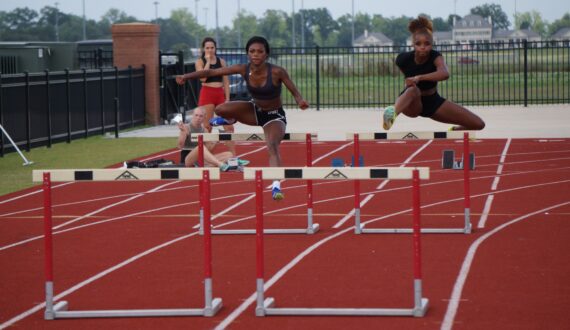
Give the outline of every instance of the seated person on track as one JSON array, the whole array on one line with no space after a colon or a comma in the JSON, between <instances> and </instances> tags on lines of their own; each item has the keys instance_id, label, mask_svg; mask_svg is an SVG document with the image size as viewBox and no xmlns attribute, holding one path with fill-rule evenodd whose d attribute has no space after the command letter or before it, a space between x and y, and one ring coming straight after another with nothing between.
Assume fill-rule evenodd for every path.
<instances>
[{"instance_id":1,"label":"seated person on track","mask_svg":"<svg viewBox=\"0 0 570 330\"><path fill-rule=\"evenodd\" d=\"M194 109L191 120L189 124L185 124L181 121L178 125L179 131L178 146L181 150L181 162L187 167L191 167L197 164L199 155L198 142L191 141L191 133L204 133L205 131L203 126L204 114L204 109L199 107ZM226 171L230 168L226 161L233 156L231 152L228 151L215 154L211 153L216 143L208 142L204 142L204 161L206 165L219 167L222 171ZM250 162L242 159L238 159L238 163L241 167L246 165Z\"/></svg>"},{"instance_id":2,"label":"seated person on track","mask_svg":"<svg viewBox=\"0 0 570 330\"><path fill-rule=\"evenodd\" d=\"M217 106L214 111L219 117L213 118L210 123L214 126L233 124L237 121L252 126L262 126L269 154L269 167L282 167L282 162L279 150L279 146L284 136L286 128L286 117L282 106L281 93L283 83L292 95L300 109L305 110L310 106L303 98L285 69L267 62L270 52L270 48L266 38L255 36L248 41L246 47L249 63L245 64L240 64L214 69L198 71L176 77L177 83L182 85L186 80L207 77L212 77L235 74L240 74L246 81L248 90L253 98L251 101L230 101ZM275 180L272 187L272 196L274 200L280 200L285 197L281 191L280 182Z\"/></svg>"},{"instance_id":3,"label":"seated person on track","mask_svg":"<svg viewBox=\"0 0 570 330\"><path fill-rule=\"evenodd\" d=\"M389 130L397 117L401 112L410 117L422 116L441 122L455 125L449 130L480 130L485 127L485 123L480 117L463 107L441 97L437 91L437 83L448 79L450 75L443 56L437 51L433 50L433 29L431 21L421 15L409 23L408 28L411 33L414 50L399 54L396 59L396 64L405 75L405 88L397 99L395 105L386 107L383 116L383 129Z\"/></svg>"}]
</instances>

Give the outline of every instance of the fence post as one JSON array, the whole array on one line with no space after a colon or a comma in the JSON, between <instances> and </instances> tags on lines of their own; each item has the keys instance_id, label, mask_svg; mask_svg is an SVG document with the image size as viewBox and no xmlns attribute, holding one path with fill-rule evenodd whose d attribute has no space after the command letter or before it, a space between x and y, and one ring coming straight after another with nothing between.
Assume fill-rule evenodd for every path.
<instances>
[{"instance_id":1,"label":"fence post","mask_svg":"<svg viewBox=\"0 0 570 330\"><path fill-rule=\"evenodd\" d=\"M134 114L133 87L133 69L131 65L128 66L129 84L129 95L130 103L131 123L130 127L134 127Z\"/></svg>"},{"instance_id":2,"label":"fence post","mask_svg":"<svg viewBox=\"0 0 570 330\"><path fill-rule=\"evenodd\" d=\"M120 98L116 97L114 99L114 103L115 121L115 138L118 138L119 136L119 127L120 123L119 114L119 99Z\"/></svg>"},{"instance_id":3,"label":"fence post","mask_svg":"<svg viewBox=\"0 0 570 330\"><path fill-rule=\"evenodd\" d=\"M523 40L524 53L523 51L524 57L524 107L528 107L528 43L526 39Z\"/></svg>"},{"instance_id":4,"label":"fence post","mask_svg":"<svg viewBox=\"0 0 570 330\"><path fill-rule=\"evenodd\" d=\"M70 98L70 76L69 69L67 68L65 69L66 77L66 100L67 120L67 143L71 143L71 119Z\"/></svg>"},{"instance_id":5,"label":"fence post","mask_svg":"<svg viewBox=\"0 0 570 330\"><path fill-rule=\"evenodd\" d=\"M30 152L31 148L31 125L30 120L31 122L30 105L30 90L29 73L30 72L26 71L24 72L25 76L25 98L26 130L26 151Z\"/></svg>"},{"instance_id":6,"label":"fence post","mask_svg":"<svg viewBox=\"0 0 570 330\"><path fill-rule=\"evenodd\" d=\"M97 67L102 68L103 66L103 52L102 48L98 48L96 51L96 63Z\"/></svg>"},{"instance_id":7,"label":"fence post","mask_svg":"<svg viewBox=\"0 0 570 330\"><path fill-rule=\"evenodd\" d=\"M119 104L118 99L119 101L119 78L118 67L116 66L114 67L115 71L115 97L116 101L115 106L116 115L115 113L116 126L115 124L116 137L118 137L118 127L120 124L120 109L118 108Z\"/></svg>"},{"instance_id":8,"label":"fence post","mask_svg":"<svg viewBox=\"0 0 570 330\"><path fill-rule=\"evenodd\" d=\"M104 79L103 68L99 68L100 72L100 100L101 120L101 134L104 135L105 133L105 119L104 98Z\"/></svg>"},{"instance_id":9,"label":"fence post","mask_svg":"<svg viewBox=\"0 0 570 330\"><path fill-rule=\"evenodd\" d=\"M87 77L86 70L87 69L83 68L83 97L84 117L84 130L85 128L84 134L84 138L87 138L88 136L89 123L88 120L88 112L87 91Z\"/></svg>"},{"instance_id":10,"label":"fence post","mask_svg":"<svg viewBox=\"0 0 570 330\"><path fill-rule=\"evenodd\" d=\"M183 109L182 113L184 117L184 113L187 108L186 105L186 101L185 90L184 85L180 85L176 84L178 92L177 94L178 98L178 107L179 105L178 113L180 110L180 106L182 103ZM184 74L184 58L183 51L179 51L178 56L178 67L177 74Z\"/></svg>"},{"instance_id":11,"label":"fence post","mask_svg":"<svg viewBox=\"0 0 570 330\"><path fill-rule=\"evenodd\" d=\"M316 49L316 96L317 110L320 110L320 68L319 51L319 47L317 44Z\"/></svg>"},{"instance_id":12,"label":"fence post","mask_svg":"<svg viewBox=\"0 0 570 330\"><path fill-rule=\"evenodd\" d=\"M46 91L45 89L46 95L46 110L47 118L46 122L47 128L47 147L51 149L52 143L52 121L51 114L50 93L50 86L49 70L45 68L45 77Z\"/></svg>"}]
</instances>

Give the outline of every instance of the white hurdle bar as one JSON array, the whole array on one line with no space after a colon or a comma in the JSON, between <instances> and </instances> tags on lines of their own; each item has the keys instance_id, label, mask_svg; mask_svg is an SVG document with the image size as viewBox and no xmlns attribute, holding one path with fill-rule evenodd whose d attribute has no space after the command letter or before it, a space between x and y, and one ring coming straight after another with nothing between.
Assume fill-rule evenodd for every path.
<instances>
[{"instance_id":1,"label":"white hurdle bar","mask_svg":"<svg viewBox=\"0 0 570 330\"><path fill-rule=\"evenodd\" d=\"M49 320L68 318L105 318L130 317L198 316L212 317L222 308L222 298L212 298L213 287L212 282L212 260L210 226L210 179L218 180L220 176L219 168L180 168L178 169L102 169L80 170L33 170L33 182L43 182L44 209L45 255L45 285L46 307L44 314L44 319ZM95 181L141 181L145 180L202 180L204 198L200 199L203 205L205 223L204 246L205 259L204 276L204 291L205 303L203 308L151 309L93 310L68 311L68 301L60 301L54 304L53 250L51 184L53 182L82 181L90 182Z\"/></svg>"},{"instance_id":2,"label":"white hurdle bar","mask_svg":"<svg viewBox=\"0 0 570 330\"><path fill-rule=\"evenodd\" d=\"M317 167L313 168L247 168L244 172L244 180L255 180L256 192L256 307L255 312L257 316L282 315L300 315L304 316L325 315L360 316L405 316L424 317L430 301L422 296L421 249L420 239L421 235L420 224L420 179L429 179L429 168L384 168L364 167L352 168ZM306 179L327 180L350 179L354 180L375 179L411 179L413 184L413 217L414 221L413 230L414 286L413 293L415 305L411 308L280 308L274 307L276 300L272 297L264 298L264 249L263 236L264 232L263 189L263 179Z\"/></svg>"},{"instance_id":3,"label":"white hurdle bar","mask_svg":"<svg viewBox=\"0 0 570 330\"><path fill-rule=\"evenodd\" d=\"M420 131L418 132L377 132L355 133L347 133L346 140L354 140L354 158L359 160L359 140L395 140L442 139L463 139L464 189L464 228L422 228L422 233L451 233L470 234L472 230L470 218L470 155L469 139L475 139L476 135L474 131L443 131L439 132L427 131ZM360 230L356 230L356 234L363 233L411 233L413 229L407 228L376 228L378 229L366 228L363 225ZM355 206L355 213L359 212L359 207Z\"/></svg>"},{"instance_id":4,"label":"white hurdle bar","mask_svg":"<svg viewBox=\"0 0 570 330\"><path fill-rule=\"evenodd\" d=\"M191 135L191 141L198 141L198 147L200 151L203 151L203 143L215 141L264 141L265 137L263 133L258 134L254 133L199 133ZM317 233L320 227L318 223L314 223L313 218L313 187L312 180L307 180L307 228L301 228L265 229L265 234L312 234ZM312 167L312 140L318 138L317 133L286 133L282 139L286 141L305 141L306 145L306 167ZM224 234L228 235L243 234L255 234L255 229L212 229L212 234ZM199 153L199 162L200 166L204 165L202 152ZM203 234L202 216L200 214L200 233Z\"/></svg>"}]
</instances>

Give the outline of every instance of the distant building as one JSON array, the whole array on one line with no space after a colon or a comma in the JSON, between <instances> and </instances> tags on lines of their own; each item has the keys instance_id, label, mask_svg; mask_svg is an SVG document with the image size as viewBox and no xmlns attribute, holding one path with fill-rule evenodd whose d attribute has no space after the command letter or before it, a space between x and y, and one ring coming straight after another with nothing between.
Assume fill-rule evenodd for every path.
<instances>
[{"instance_id":1,"label":"distant building","mask_svg":"<svg viewBox=\"0 0 570 330\"><path fill-rule=\"evenodd\" d=\"M570 46L570 27L564 27L555 32L550 38L550 40L554 41L554 43L559 45L560 46Z\"/></svg>"},{"instance_id":2,"label":"distant building","mask_svg":"<svg viewBox=\"0 0 570 330\"><path fill-rule=\"evenodd\" d=\"M539 34L529 29L521 30L493 30L492 21L490 17L486 18L478 15L468 15L460 19L454 21L451 31L434 31L433 36L435 45L464 45L468 48L477 45L483 45L491 43L508 43L519 42L524 40L531 41L540 41L542 40ZM407 46L412 46L411 37L407 39Z\"/></svg>"},{"instance_id":3,"label":"distant building","mask_svg":"<svg viewBox=\"0 0 570 330\"><path fill-rule=\"evenodd\" d=\"M389 47L393 47L394 43L390 38L386 37L383 33L379 32L368 32L366 29L362 35L355 39L353 46L356 47L368 47L372 46L383 47Z\"/></svg>"}]
</instances>

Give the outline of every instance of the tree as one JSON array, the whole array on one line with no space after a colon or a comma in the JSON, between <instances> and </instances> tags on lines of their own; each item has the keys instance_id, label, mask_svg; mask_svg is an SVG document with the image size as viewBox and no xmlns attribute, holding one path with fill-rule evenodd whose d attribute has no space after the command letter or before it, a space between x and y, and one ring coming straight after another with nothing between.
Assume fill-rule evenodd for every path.
<instances>
[{"instance_id":1,"label":"tree","mask_svg":"<svg viewBox=\"0 0 570 330\"><path fill-rule=\"evenodd\" d=\"M310 27L311 34L317 32L318 32L321 42L321 46L327 45L327 41L331 36L331 34L338 30L339 26L337 22L332 18L328 9L324 8L319 8L315 9L304 10L305 15L304 16L305 24Z\"/></svg>"},{"instance_id":2,"label":"tree","mask_svg":"<svg viewBox=\"0 0 570 330\"><path fill-rule=\"evenodd\" d=\"M233 28L223 34L228 36L224 39L229 41L225 43L224 47L237 47L239 46L244 47L248 39L252 36L259 34L257 26L257 20L254 14L246 11L242 10L238 15L232 22ZM241 45L238 45L238 30L241 34Z\"/></svg>"},{"instance_id":3,"label":"tree","mask_svg":"<svg viewBox=\"0 0 570 330\"><path fill-rule=\"evenodd\" d=\"M530 29L535 32L539 34L543 37L547 37L547 24L542 18L540 13L534 10L533 11L520 13L515 14L515 20L514 27L520 29Z\"/></svg>"},{"instance_id":4,"label":"tree","mask_svg":"<svg viewBox=\"0 0 570 330\"><path fill-rule=\"evenodd\" d=\"M492 21L493 29L508 29L510 23L506 14L502 9L500 5L496 4L483 4L485 5L475 7L470 10L471 14L478 15L484 17L491 17Z\"/></svg>"},{"instance_id":5,"label":"tree","mask_svg":"<svg viewBox=\"0 0 570 330\"><path fill-rule=\"evenodd\" d=\"M264 17L260 19L258 27L260 34L270 41L270 45L273 47L287 47L290 43L290 33L288 33L287 19L287 15L284 11L278 10L268 10L264 13Z\"/></svg>"},{"instance_id":6,"label":"tree","mask_svg":"<svg viewBox=\"0 0 570 330\"><path fill-rule=\"evenodd\" d=\"M570 29L570 13L565 13L562 17L561 19L556 20L551 24L549 25L548 30L548 35L550 36L557 32L559 30L566 27Z\"/></svg>"}]
</instances>

